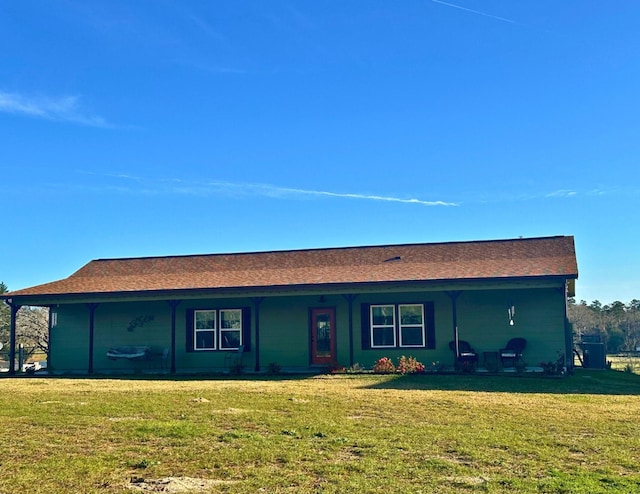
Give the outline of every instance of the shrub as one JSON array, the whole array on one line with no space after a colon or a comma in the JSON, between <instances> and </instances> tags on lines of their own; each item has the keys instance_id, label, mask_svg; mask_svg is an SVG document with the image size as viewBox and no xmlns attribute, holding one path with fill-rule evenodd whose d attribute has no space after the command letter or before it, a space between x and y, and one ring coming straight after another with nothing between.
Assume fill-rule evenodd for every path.
<instances>
[{"instance_id":1,"label":"shrub","mask_svg":"<svg viewBox=\"0 0 640 494\"><path fill-rule=\"evenodd\" d=\"M347 374L348 373L353 373L357 374L365 372L366 369L360 364L358 363L354 363L353 365L346 369Z\"/></svg>"},{"instance_id":2,"label":"shrub","mask_svg":"<svg viewBox=\"0 0 640 494\"><path fill-rule=\"evenodd\" d=\"M245 366L238 362L230 366L229 373L232 375L242 375L244 371Z\"/></svg>"},{"instance_id":3,"label":"shrub","mask_svg":"<svg viewBox=\"0 0 640 494\"><path fill-rule=\"evenodd\" d=\"M377 373L394 373L396 369L392 361L387 357L383 357L376 361L373 367L373 371Z\"/></svg>"},{"instance_id":4,"label":"shrub","mask_svg":"<svg viewBox=\"0 0 640 494\"><path fill-rule=\"evenodd\" d=\"M335 361L333 362L327 366L327 372L333 374L341 374L346 373L346 368L338 363L339 362Z\"/></svg>"},{"instance_id":5,"label":"shrub","mask_svg":"<svg viewBox=\"0 0 640 494\"><path fill-rule=\"evenodd\" d=\"M280 374L281 370L281 366L276 362L270 362L268 365L268 374L272 375L276 375Z\"/></svg>"},{"instance_id":6,"label":"shrub","mask_svg":"<svg viewBox=\"0 0 640 494\"><path fill-rule=\"evenodd\" d=\"M446 369L446 365L437 361L433 361L430 367L430 372L435 373L441 373L445 371Z\"/></svg>"},{"instance_id":7,"label":"shrub","mask_svg":"<svg viewBox=\"0 0 640 494\"><path fill-rule=\"evenodd\" d=\"M565 370L564 359L564 354L559 354L557 361L541 362L540 365L543 371L543 375L548 376L556 376L564 374Z\"/></svg>"},{"instance_id":8,"label":"shrub","mask_svg":"<svg viewBox=\"0 0 640 494\"><path fill-rule=\"evenodd\" d=\"M409 357L401 356L399 359L396 371L401 374L410 374L423 373L425 369L425 366L415 358L410 356Z\"/></svg>"}]
</instances>

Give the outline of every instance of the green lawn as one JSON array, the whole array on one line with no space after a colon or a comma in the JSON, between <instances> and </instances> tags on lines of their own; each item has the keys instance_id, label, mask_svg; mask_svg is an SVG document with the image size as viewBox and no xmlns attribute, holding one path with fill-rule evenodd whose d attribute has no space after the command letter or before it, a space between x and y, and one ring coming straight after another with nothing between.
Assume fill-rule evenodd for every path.
<instances>
[{"instance_id":1,"label":"green lawn","mask_svg":"<svg viewBox=\"0 0 640 494\"><path fill-rule=\"evenodd\" d=\"M607 361L611 361L611 369L635 373L640 375L640 356L636 353L637 354L625 355L607 355Z\"/></svg>"},{"instance_id":2,"label":"green lawn","mask_svg":"<svg viewBox=\"0 0 640 494\"><path fill-rule=\"evenodd\" d=\"M181 477L219 481L207 489L190 492L389 492L487 492L584 493L640 491L640 376L628 372L578 370L575 375L561 380L536 377L461 375L392 376L352 375L304 377L176 379L122 379L0 378L1 422L0 493L131 492L129 484L133 481Z\"/></svg>"}]
</instances>

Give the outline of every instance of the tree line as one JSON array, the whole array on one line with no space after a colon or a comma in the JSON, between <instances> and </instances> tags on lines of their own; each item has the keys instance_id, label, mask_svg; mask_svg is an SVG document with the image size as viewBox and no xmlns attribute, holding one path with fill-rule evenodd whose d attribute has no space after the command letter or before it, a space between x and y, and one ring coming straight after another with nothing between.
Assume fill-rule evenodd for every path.
<instances>
[{"instance_id":1,"label":"tree line","mask_svg":"<svg viewBox=\"0 0 640 494\"><path fill-rule=\"evenodd\" d=\"M595 300L589 304L583 300L578 303L571 297L568 304L568 317L573 326L574 341L579 342L585 337L598 337L606 345L607 353L615 353L640 351L640 300L634 299L627 303L616 301L610 304L603 305L600 301Z\"/></svg>"}]
</instances>

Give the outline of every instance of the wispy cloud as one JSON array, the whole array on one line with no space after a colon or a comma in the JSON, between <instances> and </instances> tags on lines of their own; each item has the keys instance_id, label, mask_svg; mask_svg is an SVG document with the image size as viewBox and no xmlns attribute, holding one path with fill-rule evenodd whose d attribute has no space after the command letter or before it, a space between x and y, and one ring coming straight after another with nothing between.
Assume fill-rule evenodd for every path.
<instances>
[{"instance_id":1,"label":"wispy cloud","mask_svg":"<svg viewBox=\"0 0 640 494\"><path fill-rule=\"evenodd\" d=\"M347 193L282 187L264 184L233 184L238 185L247 190L252 190L262 195L283 197L290 196L308 196L338 198L401 203L422 205L427 206L456 206L456 203L441 201L430 201L414 198L402 198L390 196L384 196L372 194L351 193Z\"/></svg>"},{"instance_id":2,"label":"wispy cloud","mask_svg":"<svg viewBox=\"0 0 640 494\"><path fill-rule=\"evenodd\" d=\"M593 189L587 192L587 195L592 196L603 196L608 194L609 192L606 190L602 190L604 189L596 188L598 189ZM636 194L638 192L637 188L636 190Z\"/></svg>"},{"instance_id":3,"label":"wispy cloud","mask_svg":"<svg viewBox=\"0 0 640 494\"><path fill-rule=\"evenodd\" d=\"M373 194L355 193L284 187L270 184L220 181L214 180L191 181L180 179L151 179L122 173L107 175L100 174L100 176L115 179L120 182L125 181L130 183L124 186L120 184L102 185L110 190L125 191L133 193L158 194L190 195L199 196L223 195L236 197L251 196L258 196L285 199L292 199L306 197L346 199L408 204L427 206L457 206L457 203L438 200L427 200L415 198L406 198ZM91 175L99 175L91 172L80 172Z\"/></svg>"},{"instance_id":4,"label":"wispy cloud","mask_svg":"<svg viewBox=\"0 0 640 494\"><path fill-rule=\"evenodd\" d=\"M545 197L551 198L554 197L560 198L561 197L572 197L577 195L578 194L576 191L568 189L559 189L561 190L554 191L546 194Z\"/></svg>"},{"instance_id":5,"label":"wispy cloud","mask_svg":"<svg viewBox=\"0 0 640 494\"><path fill-rule=\"evenodd\" d=\"M494 15L484 12L471 9L454 4L442 1L443 0L431 0L432 2L461 10L493 19L513 24L518 24L516 21L506 18Z\"/></svg>"},{"instance_id":6,"label":"wispy cloud","mask_svg":"<svg viewBox=\"0 0 640 494\"><path fill-rule=\"evenodd\" d=\"M67 96L55 98L36 96L27 96L22 94L7 92L0 90L0 112L26 116L54 121L67 122L79 125L104 128L113 128L103 117L90 114L83 109L77 96Z\"/></svg>"},{"instance_id":7,"label":"wispy cloud","mask_svg":"<svg viewBox=\"0 0 640 494\"><path fill-rule=\"evenodd\" d=\"M538 188L520 190L514 187L511 191L486 191L475 197L467 197L465 204L479 203L486 204L500 204L536 202L556 200L571 200L591 195L588 191L577 189L568 189L546 190Z\"/></svg>"},{"instance_id":8,"label":"wispy cloud","mask_svg":"<svg viewBox=\"0 0 640 494\"><path fill-rule=\"evenodd\" d=\"M539 201L549 201L564 200L568 201L579 200L605 199L640 196L640 187L634 184L624 186L618 185L612 185L600 186L596 188L581 187L552 190L546 190L539 188L529 189L520 191L516 188L509 192L499 191L487 191L483 195L475 197L467 196L465 203L468 205L477 202L485 204L510 203Z\"/></svg>"}]
</instances>

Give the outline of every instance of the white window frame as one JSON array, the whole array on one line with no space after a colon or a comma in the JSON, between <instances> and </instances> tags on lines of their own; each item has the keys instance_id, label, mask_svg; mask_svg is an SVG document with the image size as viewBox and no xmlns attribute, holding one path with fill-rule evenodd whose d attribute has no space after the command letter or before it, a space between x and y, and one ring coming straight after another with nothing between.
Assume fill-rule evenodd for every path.
<instances>
[{"instance_id":1,"label":"white window frame","mask_svg":"<svg viewBox=\"0 0 640 494\"><path fill-rule=\"evenodd\" d=\"M218 333L217 329L218 311L214 309L204 309L200 310L194 310L193 321L193 328L194 334L193 347L194 351L208 351L217 349L217 333ZM210 313L213 312L213 328L197 328L197 314L204 312ZM213 332L213 347L207 347L199 348L197 344L197 338L200 332Z\"/></svg>"},{"instance_id":2,"label":"white window frame","mask_svg":"<svg viewBox=\"0 0 640 494\"><path fill-rule=\"evenodd\" d=\"M242 309L221 309L218 311L219 315L219 330L220 334L219 343L220 341L219 349L223 351L235 351L239 349L239 347L243 345L243 313ZM239 322L240 324L238 328L223 328L222 319L223 321L223 312L237 312L239 315ZM228 332L239 332L239 346L235 347L223 347L224 337L224 333Z\"/></svg>"},{"instance_id":3,"label":"white window frame","mask_svg":"<svg viewBox=\"0 0 640 494\"><path fill-rule=\"evenodd\" d=\"M370 306L370 338L371 348L397 348L396 325L396 309L395 304L376 304ZM383 307L388 307L392 308L392 312L393 318L392 324L376 325L374 323L374 318L373 314L374 308L381 308ZM374 342L374 335L375 329L387 329L392 328L393 340L393 345L376 345Z\"/></svg>"},{"instance_id":4,"label":"white window frame","mask_svg":"<svg viewBox=\"0 0 640 494\"><path fill-rule=\"evenodd\" d=\"M425 315L424 304L415 303L417 304L398 304L398 327L400 347L405 348L422 348L426 346ZM420 307L421 311L421 324L402 324L402 311L403 307ZM403 328L420 328L422 340L421 344L416 345L414 344L403 344Z\"/></svg>"},{"instance_id":5,"label":"white window frame","mask_svg":"<svg viewBox=\"0 0 640 494\"><path fill-rule=\"evenodd\" d=\"M197 309L193 311L193 351L210 351L214 350L223 351L237 351L243 344L243 309L228 308L224 309ZM223 328L222 325L223 312L237 312L239 316L240 328ZM197 313L213 313L213 328L197 328ZM225 332L239 332L239 347L223 347L223 344ZM198 332L213 332L213 346L207 347L198 347Z\"/></svg>"},{"instance_id":6,"label":"white window frame","mask_svg":"<svg viewBox=\"0 0 640 494\"><path fill-rule=\"evenodd\" d=\"M427 348L426 333L426 312L424 303L393 303L391 304L371 304L369 308L369 326L370 348L373 349L396 348ZM422 314L422 324L402 324L401 313L403 307L420 307ZM383 307L389 307L393 309L393 320L392 324L374 324L373 312L375 308L380 308ZM376 329L387 329L390 328L393 330L393 345L378 345L374 344L374 333ZM403 328L419 328L421 332L422 340L421 344L417 345L413 344L404 344L402 340L403 332Z\"/></svg>"}]
</instances>

